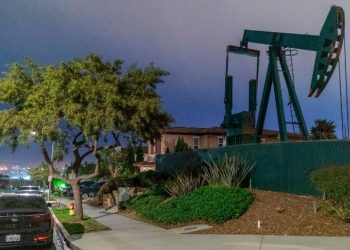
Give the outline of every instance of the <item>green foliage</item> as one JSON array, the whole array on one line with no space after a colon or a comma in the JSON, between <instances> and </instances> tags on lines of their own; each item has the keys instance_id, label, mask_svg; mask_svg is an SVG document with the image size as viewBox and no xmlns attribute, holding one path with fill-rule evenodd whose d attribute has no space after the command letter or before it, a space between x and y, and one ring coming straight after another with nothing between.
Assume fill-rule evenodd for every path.
<instances>
[{"instance_id":1,"label":"green foliage","mask_svg":"<svg viewBox=\"0 0 350 250\"><path fill-rule=\"evenodd\" d=\"M98 193L98 195L112 193L113 190L117 190L120 187L135 187L139 186L139 181L137 177L135 176L124 175L120 175L113 178L109 178L106 183L102 186Z\"/></svg>"},{"instance_id":2,"label":"green foliage","mask_svg":"<svg viewBox=\"0 0 350 250\"><path fill-rule=\"evenodd\" d=\"M148 188L157 186L162 184L163 180L163 178L159 173L155 171L150 170L148 171L147 171L139 173L137 177L139 182L140 187Z\"/></svg>"},{"instance_id":3,"label":"green foliage","mask_svg":"<svg viewBox=\"0 0 350 250\"><path fill-rule=\"evenodd\" d=\"M140 145L136 147L136 162L143 162L144 160L144 151L142 145Z\"/></svg>"},{"instance_id":4,"label":"green foliage","mask_svg":"<svg viewBox=\"0 0 350 250\"><path fill-rule=\"evenodd\" d=\"M350 196L350 169L349 165L344 167L330 167L321 169L311 172L310 177L312 182L317 189L322 192L326 192L328 197L334 199L338 199L349 194Z\"/></svg>"},{"instance_id":5,"label":"green foliage","mask_svg":"<svg viewBox=\"0 0 350 250\"><path fill-rule=\"evenodd\" d=\"M172 199L166 202L164 197L152 195L145 195L133 200L131 206L140 216L154 221L173 224L174 223L181 223L199 219L207 220L211 222L222 223L229 219L240 217L249 207L253 200L253 195L249 192L245 190L223 186L205 186L207 187L202 187L190 193L183 197Z\"/></svg>"},{"instance_id":6,"label":"green foliage","mask_svg":"<svg viewBox=\"0 0 350 250\"><path fill-rule=\"evenodd\" d=\"M325 119L317 119L319 120L315 120L315 124L311 129L311 134L315 140L321 140L332 139L336 139L336 135L335 130L336 126L334 123L334 121L328 121Z\"/></svg>"},{"instance_id":7,"label":"green foliage","mask_svg":"<svg viewBox=\"0 0 350 250\"><path fill-rule=\"evenodd\" d=\"M125 138L135 141L142 140L153 140L160 137L159 129L167 126L172 119L161 107L160 96L156 93L156 88L168 73L151 64L144 69L133 66L121 73L122 61L117 59L112 62L104 62L97 54L90 54L82 59L77 59L54 66L40 67L29 59L25 66L14 64L10 65L7 73L0 81L0 101L7 104L8 108L0 112L0 136L4 142L15 148L19 142L27 142L31 140L41 143L48 141L55 141L55 160L62 160L72 142L81 154L86 153L92 154L95 140L100 144L106 144L99 150L109 146L118 146L110 138L117 139L119 134L123 134ZM78 167L80 162L74 161Z\"/></svg>"},{"instance_id":8,"label":"green foliage","mask_svg":"<svg viewBox=\"0 0 350 250\"><path fill-rule=\"evenodd\" d=\"M223 159L214 160L210 154L209 157L209 161L205 161L208 167L203 168L204 173L202 178L210 185L223 185L236 187L240 187L242 182L253 169L255 165L255 163L252 164L247 162L239 156L228 156L225 152L225 155Z\"/></svg>"},{"instance_id":9,"label":"green foliage","mask_svg":"<svg viewBox=\"0 0 350 250\"><path fill-rule=\"evenodd\" d=\"M54 161L62 161L69 151L74 158L71 167L73 179L88 179L98 175L99 154L101 150L120 147L119 134L129 141L136 142L147 140L153 141L160 137L160 129L168 126L172 119L161 107L161 99L156 89L168 73L152 64L143 69L134 65L122 73L122 61L117 59L112 62L104 62L101 57L95 54L90 54L82 59L78 58L58 65L52 65L41 67L29 59L24 67L18 64L10 65L4 77L0 78L0 102L5 104L0 113L0 138L2 143L6 143L14 150L19 143L27 143L31 141L38 143L45 160L50 169L50 175L66 180L53 170L54 164L51 159L46 148L48 142L55 142ZM95 157L97 165L92 174L79 176L79 170L84 160L90 156ZM78 217L82 218L82 204L76 204L80 206Z\"/></svg>"},{"instance_id":10,"label":"green foliage","mask_svg":"<svg viewBox=\"0 0 350 250\"><path fill-rule=\"evenodd\" d=\"M135 152L134 147L130 144L129 143L126 149L126 154L124 166L125 170L129 172L130 173L135 173L136 170L134 166L135 158Z\"/></svg>"},{"instance_id":11,"label":"green foliage","mask_svg":"<svg viewBox=\"0 0 350 250\"><path fill-rule=\"evenodd\" d=\"M49 173L47 166L44 165L34 168L33 167L28 170L29 174L32 178L37 184L38 185L45 187L47 187L48 183L48 179Z\"/></svg>"},{"instance_id":12,"label":"green foliage","mask_svg":"<svg viewBox=\"0 0 350 250\"><path fill-rule=\"evenodd\" d=\"M118 149L108 149L110 150L105 150L101 151L100 156L101 154L100 161L100 175L104 177L113 178L119 175L132 175L135 173L135 169L133 165L134 164L130 164L130 159L128 159L127 151L122 151Z\"/></svg>"},{"instance_id":13,"label":"green foliage","mask_svg":"<svg viewBox=\"0 0 350 250\"><path fill-rule=\"evenodd\" d=\"M53 192L52 193L53 196L62 197L63 195L61 190L57 190Z\"/></svg>"},{"instance_id":14,"label":"green foliage","mask_svg":"<svg viewBox=\"0 0 350 250\"><path fill-rule=\"evenodd\" d=\"M188 151L192 151L191 147L185 142L183 137L181 135L178 139L174 148L174 152L181 152Z\"/></svg>"},{"instance_id":15,"label":"green foliage","mask_svg":"<svg viewBox=\"0 0 350 250\"><path fill-rule=\"evenodd\" d=\"M342 220L350 221L350 169L349 165L344 167L330 167L318 170L311 172L310 177L311 181L316 188L320 191L326 193L329 207L332 207L333 212L339 216Z\"/></svg>"},{"instance_id":16,"label":"green foliage","mask_svg":"<svg viewBox=\"0 0 350 250\"><path fill-rule=\"evenodd\" d=\"M188 193L202 186L203 182L201 178L199 177L194 177L191 175L188 176L184 175L179 175L173 180L169 180L164 183L164 190L172 197L180 197L184 196Z\"/></svg>"},{"instance_id":17,"label":"green foliage","mask_svg":"<svg viewBox=\"0 0 350 250\"><path fill-rule=\"evenodd\" d=\"M140 197L135 197L131 199L128 203L130 207L134 209L139 215L145 218L151 219L154 215L154 212L159 205L165 200L164 196L157 195L150 193L149 194L138 196Z\"/></svg>"}]
</instances>

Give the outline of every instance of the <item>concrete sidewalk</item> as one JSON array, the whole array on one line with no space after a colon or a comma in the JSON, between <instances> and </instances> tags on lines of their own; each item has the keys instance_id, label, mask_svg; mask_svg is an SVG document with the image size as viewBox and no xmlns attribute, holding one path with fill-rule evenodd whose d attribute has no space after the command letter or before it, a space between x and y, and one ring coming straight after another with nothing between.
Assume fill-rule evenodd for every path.
<instances>
[{"instance_id":1,"label":"concrete sidewalk","mask_svg":"<svg viewBox=\"0 0 350 250\"><path fill-rule=\"evenodd\" d=\"M84 250L110 250L114 249L123 250L176 250L180 249L191 250L207 250L211 249L230 250L350 250L350 237L309 237L287 236L271 236L249 235L216 235L186 234L180 234L122 216L115 214L111 214L106 212L84 204L84 213L101 223L111 228L113 230L93 233L88 233L81 235L77 235L72 243L77 247ZM63 203L68 204L71 200L62 199Z\"/></svg>"}]
</instances>

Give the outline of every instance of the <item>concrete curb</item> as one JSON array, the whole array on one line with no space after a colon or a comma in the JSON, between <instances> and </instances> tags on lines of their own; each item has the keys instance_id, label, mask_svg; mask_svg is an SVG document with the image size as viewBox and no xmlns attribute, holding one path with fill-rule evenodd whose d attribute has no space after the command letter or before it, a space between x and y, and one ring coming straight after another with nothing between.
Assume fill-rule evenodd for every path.
<instances>
[{"instance_id":1,"label":"concrete curb","mask_svg":"<svg viewBox=\"0 0 350 250\"><path fill-rule=\"evenodd\" d=\"M74 240L67 231L58 219L52 211L52 216L54 220L55 224L55 227L58 233L63 237L66 244L70 249L75 250L82 250L82 249L78 247L73 244L73 240Z\"/></svg>"}]
</instances>

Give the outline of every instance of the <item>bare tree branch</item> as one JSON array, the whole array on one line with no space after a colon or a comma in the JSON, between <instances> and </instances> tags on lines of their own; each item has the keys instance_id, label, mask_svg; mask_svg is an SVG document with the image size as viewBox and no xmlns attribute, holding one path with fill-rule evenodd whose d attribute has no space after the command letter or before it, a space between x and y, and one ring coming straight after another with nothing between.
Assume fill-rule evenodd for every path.
<instances>
[{"instance_id":1,"label":"bare tree branch","mask_svg":"<svg viewBox=\"0 0 350 250\"><path fill-rule=\"evenodd\" d=\"M112 145L106 146L104 146L98 147L96 151L99 152L97 151L112 149L117 147L121 145L120 144L119 142ZM93 153L94 151L94 149L91 149L85 152L85 153L81 155L81 160L82 160L86 157Z\"/></svg>"},{"instance_id":2,"label":"bare tree branch","mask_svg":"<svg viewBox=\"0 0 350 250\"><path fill-rule=\"evenodd\" d=\"M97 138L94 142L94 146L93 153L96 159L96 163L95 168L93 173L85 175L82 175L80 176L76 179L77 181L78 182L83 179L89 179L94 177L98 175L100 162L100 157L98 153L98 140Z\"/></svg>"},{"instance_id":3,"label":"bare tree branch","mask_svg":"<svg viewBox=\"0 0 350 250\"><path fill-rule=\"evenodd\" d=\"M119 140L119 135L120 135L118 132L117 136L115 132L112 132L112 135L115 141L115 144L120 144L117 146L121 146L121 144Z\"/></svg>"},{"instance_id":4,"label":"bare tree branch","mask_svg":"<svg viewBox=\"0 0 350 250\"><path fill-rule=\"evenodd\" d=\"M77 143L77 141L80 135L82 135L82 132L81 132L77 133L77 134L74 138L72 143L74 144L72 145L76 145Z\"/></svg>"},{"instance_id":5,"label":"bare tree branch","mask_svg":"<svg viewBox=\"0 0 350 250\"><path fill-rule=\"evenodd\" d=\"M40 148L46 162L49 166L53 166L53 162L52 162L51 158L50 158L44 143L44 141L41 141L40 144Z\"/></svg>"}]
</instances>

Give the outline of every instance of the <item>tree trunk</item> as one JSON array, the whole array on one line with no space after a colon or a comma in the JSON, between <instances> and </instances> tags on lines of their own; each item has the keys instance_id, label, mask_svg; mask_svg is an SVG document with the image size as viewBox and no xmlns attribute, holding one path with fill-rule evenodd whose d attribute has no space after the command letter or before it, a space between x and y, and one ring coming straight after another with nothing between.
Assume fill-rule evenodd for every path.
<instances>
[{"instance_id":1,"label":"tree trunk","mask_svg":"<svg viewBox=\"0 0 350 250\"><path fill-rule=\"evenodd\" d=\"M83 220L83 211L82 200L80 192L80 188L79 184L75 181L71 181L71 184L73 192L75 213L76 215L75 214L76 219L81 220L79 221Z\"/></svg>"}]
</instances>

